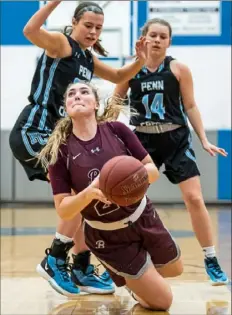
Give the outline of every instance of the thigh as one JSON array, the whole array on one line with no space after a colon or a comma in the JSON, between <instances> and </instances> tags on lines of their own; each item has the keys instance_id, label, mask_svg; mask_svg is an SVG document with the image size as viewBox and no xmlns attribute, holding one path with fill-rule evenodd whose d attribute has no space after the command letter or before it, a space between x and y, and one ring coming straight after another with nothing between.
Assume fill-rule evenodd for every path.
<instances>
[{"instance_id":1,"label":"thigh","mask_svg":"<svg viewBox=\"0 0 232 315\"><path fill-rule=\"evenodd\" d=\"M156 269L161 276L165 278L174 277L181 275L183 272L183 263L181 258L176 259L178 260L172 261L160 267L157 267Z\"/></svg>"},{"instance_id":2,"label":"thigh","mask_svg":"<svg viewBox=\"0 0 232 315\"><path fill-rule=\"evenodd\" d=\"M149 208L142 216L142 221L138 222L139 226L138 227L143 238L143 246L147 251L151 257L152 262L156 268L160 268L168 264L174 263L180 259L181 253L179 247L169 232L160 219L158 214L150 202Z\"/></svg>"},{"instance_id":3,"label":"thigh","mask_svg":"<svg viewBox=\"0 0 232 315\"><path fill-rule=\"evenodd\" d=\"M138 279L144 272L148 266L152 264L150 257L146 250L143 247L142 238L133 227L133 224L130 226L123 229L111 231L102 231L92 228L85 222L84 229L85 239L86 243L89 248L101 262L110 273L116 285L121 286L125 285L125 277Z\"/></svg>"},{"instance_id":4,"label":"thigh","mask_svg":"<svg viewBox=\"0 0 232 315\"><path fill-rule=\"evenodd\" d=\"M175 148L171 151L169 156L165 159L164 163L165 165L165 169L164 173L167 177L171 183L176 184L180 183L190 178L201 175L196 163L196 158L195 153L192 147L191 139L191 135L189 130L187 127L183 127L176 130L170 132L170 141Z\"/></svg>"},{"instance_id":5,"label":"thigh","mask_svg":"<svg viewBox=\"0 0 232 315\"><path fill-rule=\"evenodd\" d=\"M43 180L47 180L47 176L42 166L37 163L36 157L38 153L44 147L53 128L53 124L49 115L46 109L41 107L37 105L27 105L21 113L16 122L11 132L9 140L10 145L12 152L14 156L20 163L23 167L30 181L31 180L38 179Z\"/></svg>"}]
</instances>

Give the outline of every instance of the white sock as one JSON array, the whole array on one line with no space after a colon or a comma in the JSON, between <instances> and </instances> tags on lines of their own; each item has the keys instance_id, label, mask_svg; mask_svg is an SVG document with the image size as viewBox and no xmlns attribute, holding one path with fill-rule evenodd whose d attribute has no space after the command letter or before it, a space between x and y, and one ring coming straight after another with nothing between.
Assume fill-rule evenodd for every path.
<instances>
[{"instance_id":1,"label":"white sock","mask_svg":"<svg viewBox=\"0 0 232 315\"><path fill-rule=\"evenodd\" d=\"M68 243L73 241L73 239L61 234L57 232L56 231L55 238L60 240L60 241L64 243Z\"/></svg>"},{"instance_id":2,"label":"white sock","mask_svg":"<svg viewBox=\"0 0 232 315\"><path fill-rule=\"evenodd\" d=\"M214 248L214 246L209 246L211 247L203 247L203 251L205 255L205 257L211 258L216 256L215 246Z\"/></svg>"}]
</instances>

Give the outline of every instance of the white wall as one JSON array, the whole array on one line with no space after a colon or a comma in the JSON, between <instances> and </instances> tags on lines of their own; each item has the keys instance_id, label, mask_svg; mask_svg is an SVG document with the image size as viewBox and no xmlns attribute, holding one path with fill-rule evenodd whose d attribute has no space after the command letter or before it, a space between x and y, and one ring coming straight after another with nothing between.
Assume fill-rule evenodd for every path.
<instances>
[{"instance_id":1,"label":"white wall","mask_svg":"<svg viewBox=\"0 0 232 315\"><path fill-rule=\"evenodd\" d=\"M198 105L202 114L206 129L211 129L230 128L231 106L231 47L227 46L201 46L187 47L174 46L169 49L170 54L189 66L192 71L195 87L195 94ZM24 106L28 104L27 97L30 90L30 84L35 66L39 50L35 47L29 46L2 46L1 52L1 129L11 129L18 115ZM129 1L113 1L105 8L105 27L121 27L123 31L123 55L129 56L129 50L130 36L129 32L130 26L130 10ZM75 8L76 2L72 1L65 1L56 9L48 20L47 24L49 28L56 28L70 24L73 12ZM118 48L119 44L117 35L108 36L103 33L103 43L110 52L110 56L114 56L119 54ZM102 81L97 80L96 83L106 91L112 91L113 85ZM112 65L117 66L114 62Z\"/></svg>"}]
</instances>

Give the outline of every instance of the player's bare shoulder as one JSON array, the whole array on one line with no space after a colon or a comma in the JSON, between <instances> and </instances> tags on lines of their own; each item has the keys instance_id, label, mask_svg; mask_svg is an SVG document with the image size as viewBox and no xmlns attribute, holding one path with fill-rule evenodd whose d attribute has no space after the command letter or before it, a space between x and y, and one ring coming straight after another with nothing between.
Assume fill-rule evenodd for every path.
<instances>
[{"instance_id":1,"label":"player's bare shoulder","mask_svg":"<svg viewBox=\"0 0 232 315\"><path fill-rule=\"evenodd\" d=\"M170 62L170 68L173 74L174 74L178 81L180 80L181 76L182 73L184 72L189 71L189 70L188 66L181 62L175 59Z\"/></svg>"}]
</instances>

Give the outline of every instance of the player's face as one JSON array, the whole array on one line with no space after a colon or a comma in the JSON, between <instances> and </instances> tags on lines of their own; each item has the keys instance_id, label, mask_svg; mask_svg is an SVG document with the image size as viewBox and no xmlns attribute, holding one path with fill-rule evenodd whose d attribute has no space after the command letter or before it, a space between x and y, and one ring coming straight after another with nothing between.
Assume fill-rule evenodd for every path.
<instances>
[{"instance_id":1,"label":"player's face","mask_svg":"<svg viewBox=\"0 0 232 315\"><path fill-rule=\"evenodd\" d=\"M150 54L155 55L161 55L165 54L167 49L170 45L170 39L169 28L166 26L161 24L156 23L152 24L151 24L146 35L146 39L150 41L148 45L148 50Z\"/></svg>"},{"instance_id":2,"label":"player's face","mask_svg":"<svg viewBox=\"0 0 232 315\"><path fill-rule=\"evenodd\" d=\"M97 14L93 12L85 12L79 21L80 22L74 22L73 27L73 36L76 37L77 41L80 43L81 47L85 49L94 45L99 38L100 34L101 34L104 21L104 16L101 14Z\"/></svg>"},{"instance_id":3,"label":"player's face","mask_svg":"<svg viewBox=\"0 0 232 315\"><path fill-rule=\"evenodd\" d=\"M66 110L68 115L72 118L87 116L95 115L95 113L98 107L95 96L91 88L91 87L81 83L77 83L77 84L72 85L69 89L66 94Z\"/></svg>"}]
</instances>

